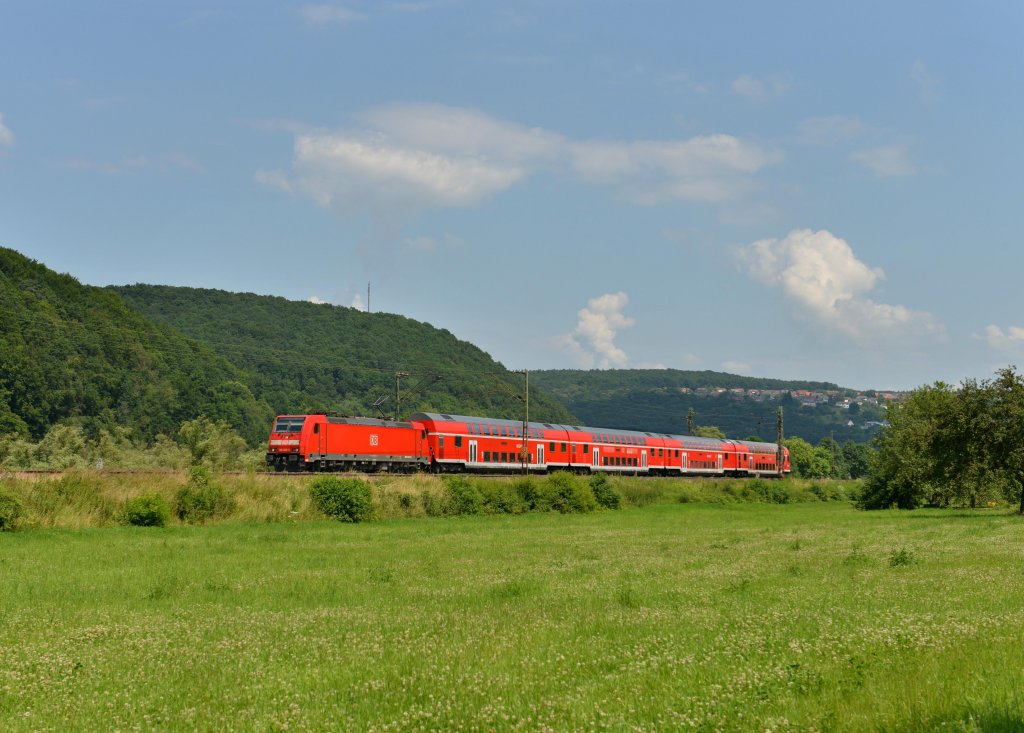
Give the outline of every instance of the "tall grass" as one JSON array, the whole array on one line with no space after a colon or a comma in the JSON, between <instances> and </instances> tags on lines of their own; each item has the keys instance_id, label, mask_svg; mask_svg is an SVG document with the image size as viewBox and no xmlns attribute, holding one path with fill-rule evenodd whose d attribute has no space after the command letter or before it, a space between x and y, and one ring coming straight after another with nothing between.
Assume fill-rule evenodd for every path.
<instances>
[{"instance_id":1,"label":"tall grass","mask_svg":"<svg viewBox=\"0 0 1024 733\"><path fill-rule=\"evenodd\" d=\"M371 478L374 517L380 519L468 514L519 514L529 511L588 512L615 504L617 496L622 506L635 507L669 503L790 503L849 500L857 488L854 482L813 483L795 480L784 481L613 477L601 482L602 502L598 501L589 477L557 473L524 477L382 475ZM322 516L310 503L309 487L314 475L218 474L199 469L158 474L70 470L55 478L44 475L0 478L0 492L16 499L24 509L18 523L20 527L107 527L123 524L126 502L143 495L160 495L172 509L170 524L196 522L195 507L182 505L202 498L196 492L217 493L216 509L203 515L203 522L278 522L316 519ZM197 470L212 486L195 486Z\"/></svg>"}]
</instances>

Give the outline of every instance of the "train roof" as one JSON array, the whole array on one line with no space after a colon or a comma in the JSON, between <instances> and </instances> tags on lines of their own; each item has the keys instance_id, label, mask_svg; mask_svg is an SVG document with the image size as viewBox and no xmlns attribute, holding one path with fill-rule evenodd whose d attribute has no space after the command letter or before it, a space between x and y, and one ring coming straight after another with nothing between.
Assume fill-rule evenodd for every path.
<instances>
[{"instance_id":1,"label":"train roof","mask_svg":"<svg viewBox=\"0 0 1024 733\"><path fill-rule=\"evenodd\" d=\"M736 442L693 436L686 436L663 433L587 426L529 421L528 428L562 430L569 432L588 433L599 436L631 437L638 439L653 438L675 440L680 442L686 447L707 450L719 449L723 443ZM496 425L506 427L522 427L524 421L508 419L421 412L410 415L410 420L429 420L439 422L454 422L478 425Z\"/></svg>"}]
</instances>

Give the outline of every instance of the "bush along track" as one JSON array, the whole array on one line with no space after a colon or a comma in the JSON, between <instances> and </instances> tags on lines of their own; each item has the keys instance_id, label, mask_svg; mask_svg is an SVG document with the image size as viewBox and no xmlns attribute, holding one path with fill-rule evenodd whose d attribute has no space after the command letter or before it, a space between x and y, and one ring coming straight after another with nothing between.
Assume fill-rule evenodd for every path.
<instances>
[{"instance_id":1,"label":"bush along track","mask_svg":"<svg viewBox=\"0 0 1024 733\"><path fill-rule=\"evenodd\" d=\"M0 477L0 531L50 527L80 528L125 525L166 526L238 522L292 522L331 518L346 522L422 517L437 517L555 512L565 514L582 514L670 503L724 504L743 503L780 504L827 501L855 502L860 484L848 481L681 480L672 478L579 476L562 472L517 477L439 476L428 475L368 477L213 473L201 466L185 472L154 474L110 474L100 471L70 471L58 476Z\"/></svg>"}]
</instances>

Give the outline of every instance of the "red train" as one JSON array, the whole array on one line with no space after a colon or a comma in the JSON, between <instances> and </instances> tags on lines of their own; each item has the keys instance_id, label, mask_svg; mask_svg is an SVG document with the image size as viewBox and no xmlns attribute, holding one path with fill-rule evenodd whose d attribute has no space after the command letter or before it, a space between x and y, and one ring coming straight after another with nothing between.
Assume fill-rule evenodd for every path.
<instances>
[{"instance_id":1,"label":"red train","mask_svg":"<svg viewBox=\"0 0 1024 733\"><path fill-rule=\"evenodd\" d=\"M669 434L531 422L524 427L523 421L431 413L415 413L405 422L356 417L337 417L321 413L277 417L269 439L266 462L277 471L362 471L509 472L522 469L524 461L535 471L561 470L634 474L776 477L790 472L789 452L784 448L780 469L775 443L711 439Z\"/></svg>"}]
</instances>

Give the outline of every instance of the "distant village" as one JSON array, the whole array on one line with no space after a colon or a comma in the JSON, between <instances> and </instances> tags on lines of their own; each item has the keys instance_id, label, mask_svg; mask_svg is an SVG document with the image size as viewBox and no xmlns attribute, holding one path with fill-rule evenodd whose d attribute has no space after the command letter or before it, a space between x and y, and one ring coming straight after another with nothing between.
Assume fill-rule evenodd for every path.
<instances>
[{"instance_id":1,"label":"distant village","mask_svg":"<svg viewBox=\"0 0 1024 733\"><path fill-rule=\"evenodd\" d=\"M876 411L884 408L886 404L903 400L909 392L899 391L867 391L835 390L821 391L774 389L721 388L706 387L694 388L682 387L677 390L683 394L691 394L698 397L720 397L734 399L746 399L758 402L782 402L788 396L801 407L815 408L819 406L829 406L841 409L851 410L851 414L859 413L861 407L868 406L876 409L869 412L881 415ZM867 428L884 425L884 422L872 420L864 423L863 427ZM852 419L848 424L853 425Z\"/></svg>"},{"instance_id":2,"label":"distant village","mask_svg":"<svg viewBox=\"0 0 1024 733\"><path fill-rule=\"evenodd\" d=\"M737 399L745 398L760 402L769 401L780 401L788 394L802 406L813 407L826 404L848 409L854 404L865 405L884 406L889 402L900 401L908 392L883 392L872 390L864 392L852 392L848 390L832 390L820 392L805 390L725 388L696 388L680 387L679 392L683 394L691 394L701 397L727 396Z\"/></svg>"}]
</instances>

